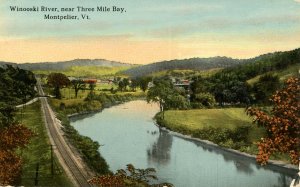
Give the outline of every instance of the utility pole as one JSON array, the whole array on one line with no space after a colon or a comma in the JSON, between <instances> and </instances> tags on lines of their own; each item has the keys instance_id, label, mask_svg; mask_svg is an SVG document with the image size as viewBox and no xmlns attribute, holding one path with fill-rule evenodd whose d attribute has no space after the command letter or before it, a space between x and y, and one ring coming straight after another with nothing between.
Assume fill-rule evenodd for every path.
<instances>
[{"instance_id":1,"label":"utility pole","mask_svg":"<svg viewBox=\"0 0 300 187\"><path fill-rule=\"evenodd\" d=\"M21 108L21 125L23 121L23 105Z\"/></svg>"},{"instance_id":2,"label":"utility pole","mask_svg":"<svg viewBox=\"0 0 300 187\"><path fill-rule=\"evenodd\" d=\"M50 150L51 148L51 174L53 178L54 175L54 164L53 151L53 145L49 145L51 146Z\"/></svg>"},{"instance_id":3,"label":"utility pole","mask_svg":"<svg viewBox=\"0 0 300 187\"><path fill-rule=\"evenodd\" d=\"M38 186L38 182L39 168L39 163L37 163L36 170L35 182L35 186Z\"/></svg>"}]
</instances>

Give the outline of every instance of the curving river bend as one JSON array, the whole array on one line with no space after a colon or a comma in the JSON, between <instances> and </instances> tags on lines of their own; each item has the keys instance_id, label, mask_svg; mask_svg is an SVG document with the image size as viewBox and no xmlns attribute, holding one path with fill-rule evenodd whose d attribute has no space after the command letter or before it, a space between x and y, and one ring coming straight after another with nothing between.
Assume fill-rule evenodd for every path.
<instances>
[{"instance_id":1,"label":"curving river bend","mask_svg":"<svg viewBox=\"0 0 300 187\"><path fill-rule=\"evenodd\" d=\"M143 168L152 167L156 169L157 175L161 182L169 182L173 184L177 187L275 187L282 187L289 186L292 177L282 171L276 171L270 168L264 168L260 167L253 161L203 144L199 142L181 138L162 130L157 127L152 119L159 110L158 106L154 104L148 104L144 101L139 100L133 101L106 109L101 112L94 114L90 114L71 118L71 123L80 134L87 136L98 142L103 146L100 147L102 156L104 157L109 165L111 170L115 172L118 169L126 167L126 164L131 163L137 168Z\"/></svg>"}]
</instances>

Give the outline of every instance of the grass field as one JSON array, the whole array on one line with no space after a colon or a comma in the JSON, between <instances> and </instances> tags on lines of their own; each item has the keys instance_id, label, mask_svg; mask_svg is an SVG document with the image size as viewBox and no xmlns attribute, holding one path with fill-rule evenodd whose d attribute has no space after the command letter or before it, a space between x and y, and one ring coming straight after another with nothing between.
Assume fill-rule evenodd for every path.
<instances>
[{"instance_id":1,"label":"grass field","mask_svg":"<svg viewBox=\"0 0 300 187\"><path fill-rule=\"evenodd\" d=\"M73 100L83 99L87 97L87 96L90 92L90 90L80 90L78 93L77 98L75 98L75 94L74 89L70 88L65 88L61 89L62 98L65 99L75 99ZM146 97L146 93L139 89L136 90L138 91L133 92L129 91L121 92L119 91L115 94L120 95L124 95L131 94L132 96L141 97ZM96 94L105 93L109 95L111 95L113 94L109 91L103 91L100 89L95 89L94 92Z\"/></svg>"},{"instance_id":2,"label":"grass field","mask_svg":"<svg viewBox=\"0 0 300 187\"><path fill-rule=\"evenodd\" d=\"M27 106L23 109L19 109L17 114L17 118L25 125L33 131L37 135L32 138L30 143L26 148L19 152L23 160L23 164L21 184L23 186L34 186L35 173L36 169L37 163L39 163L39 179L38 186L72 186L69 180L55 158L54 163L54 176L51 175L51 157L50 144L44 124L40 107L40 102L33 103L35 104Z\"/></svg>"},{"instance_id":3,"label":"grass field","mask_svg":"<svg viewBox=\"0 0 300 187\"><path fill-rule=\"evenodd\" d=\"M164 120L170 129L183 128L193 131L198 129L202 129L207 127L222 128L227 128L233 130L239 126L248 125L253 125L250 131L248 139L252 142L256 141L263 136L263 131L254 125L251 124L253 120L245 114L245 108L226 108L224 109L208 109L186 110L174 110L166 111Z\"/></svg>"},{"instance_id":4,"label":"grass field","mask_svg":"<svg viewBox=\"0 0 300 187\"><path fill-rule=\"evenodd\" d=\"M35 70L34 73L37 74L43 74L47 75L51 73L62 73L68 76L81 77L95 78L114 77L114 76L127 77L123 75L118 72L129 69L131 67L111 67L85 66L74 66L70 68L65 70Z\"/></svg>"},{"instance_id":5,"label":"grass field","mask_svg":"<svg viewBox=\"0 0 300 187\"><path fill-rule=\"evenodd\" d=\"M261 128L257 127L257 125L253 124L251 118L245 114L245 109L241 108L226 108L224 109L208 109L186 110L182 111L176 110L165 111L164 123L163 125L170 129L181 133L184 132L194 132L202 129L207 127L220 128L226 128L232 130L244 125L250 125L251 127L248 134L246 138L251 144L241 148L240 151L255 155L258 151L256 143L263 137L265 136L265 130ZM291 163L289 157L287 154L282 154L276 153L271 155L270 159L283 161L287 163Z\"/></svg>"},{"instance_id":6,"label":"grass field","mask_svg":"<svg viewBox=\"0 0 300 187\"><path fill-rule=\"evenodd\" d=\"M73 88L72 87L64 88L61 89L62 98L65 99L72 99L76 100L79 99L83 99L87 97L87 96L90 92L90 91L87 85L87 88L84 90L79 90L77 97L76 99L75 96L75 92ZM115 91L117 89L117 85L113 84L101 83L97 83L95 88L94 91L95 94L106 93L104 94L112 95L111 91L110 90L112 87ZM132 96L141 97L146 97L146 93L142 91L142 90L138 88L135 92L130 91L126 91L122 92L119 91L115 94L122 95L131 94ZM51 89L45 87L44 90L46 93L51 95Z\"/></svg>"}]
</instances>

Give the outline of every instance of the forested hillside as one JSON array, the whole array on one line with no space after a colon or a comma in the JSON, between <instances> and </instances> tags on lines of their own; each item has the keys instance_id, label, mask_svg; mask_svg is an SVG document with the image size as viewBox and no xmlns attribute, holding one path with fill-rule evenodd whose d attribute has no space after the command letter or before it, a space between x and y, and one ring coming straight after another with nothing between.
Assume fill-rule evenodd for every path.
<instances>
[{"instance_id":1,"label":"forested hillside","mask_svg":"<svg viewBox=\"0 0 300 187\"><path fill-rule=\"evenodd\" d=\"M74 66L93 66L112 67L127 67L132 65L130 64L129 64L101 59L93 59L95 60L87 59L74 59L76 60L57 62L48 62L32 63L28 63L20 64L8 62L0 62L0 68L1 66L3 67L7 64L24 69L29 70L65 70Z\"/></svg>"},{"instance_id":2,"label":"forested hillside","mask_svg":"<svg viewBox=\"0 0 300 187\"><path fill-rule=\"evenodd\" d=\"M241 63L241 60L224 57L214 57L210 58L195 58L179 60L175 60L159 62L142 66L135 67L122 72L125 74L127 74L133 77L137 77L147 75L158 72L166 70L173 70L177 69L186 70L188 69L193 70L204 70L216 68L224 68L233 66L237 65Z\"/></svg>"},{"instance_id":3,"label":"forested hillside","mask_svg":"<svg viewBox=\"0 0 300 187\"><path fill-rule=\"evenodd\" d=\"M135 67L122 72L133 77L145 76L150 74L167 70L176 70L174 69L183 70L204 70L216 68L227 68L223 71L229 72L234 71L240 72L244 75L249 79L257 75L270 71L279 70L283 69L292 64L300 63L300 49L295 49L295 50L283 52L278 52L261 55L257 57L249 59L235 59L224 57L202 58L195 58L180 60L175 60L159 62L142 66Z\"/></svg>"},{"instance_id":4,"label":"forested hillside","mask_svg":"<svg viewBox=\"0 0 300 187\"><path fill-rule=\"evenodd\" d=\"M246 80L250 79L258 75L274 71L278 71L286 69L292 65L299 64L300 64L300 48L294 50L285 52L278 52L262 55L258 57L251 59L244 60L245 63L241 64L237 66L225 69L223 71L219 72L219 74L230 73L238 74L241 79Z\"/></svg>"},{"instance_id":5,"label":"forested hillside","mask_svg":"<svg viewBox=\"0 0 300 187\"><path fill-rule=\"evenodd\" d=\"M261 56L259 57L247 60L243 63L234 67L226 68L207 78L199 77L194 77L191 87L193 92L191 100L196 101L199 94L208 93L212 94L217 102L221 105L231 103L242 103L247 105L251 103L259 103L268 104L270 96L278 89L281 87L281 81L277 72L281 72L285 70L291 69L291 67L300 67L296 65L300 64L300 49L296 49L288 52L278 52ZM299 69L295 69L289 76L285 76L286 79L290 76L299 76ZM247 81L257 76L259 76L256 81L252 81L252 86Z\"/></svg>"}]
</instances>

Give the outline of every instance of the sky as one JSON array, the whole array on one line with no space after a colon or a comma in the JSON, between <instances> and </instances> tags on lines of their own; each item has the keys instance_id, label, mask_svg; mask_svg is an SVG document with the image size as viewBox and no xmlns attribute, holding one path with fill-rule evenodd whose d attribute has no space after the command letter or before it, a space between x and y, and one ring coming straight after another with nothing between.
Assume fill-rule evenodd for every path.
<instances>
[{"instance_id":1,"label":"sky","mask_svg":"<svg viewBox=\"0 0 300 187\"><path fill-rule=\"evenodd\" d=\"M104 59L135 64L144 64L166 60L199 57L227 56L234 58L249 58L270 52L291 50L300 47L300 0L62 0L0 0L0 61L4 61L20 63L29 62L62 61L76 59ZM90 8L107 7L111 9L109 12L62 12L60 8L75 8L78 6ZM10 11L11 5L25 8L38 7L58 8L59 12L46 12ZM43 17L48 14L54 15L77 15L80 19L70 20L48 20ZM112 11L113 6L125 9L123 13ZM81 19L81 13L88 15L90 19Z\"/></svg>"}]
</instances>

